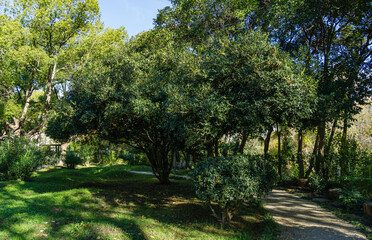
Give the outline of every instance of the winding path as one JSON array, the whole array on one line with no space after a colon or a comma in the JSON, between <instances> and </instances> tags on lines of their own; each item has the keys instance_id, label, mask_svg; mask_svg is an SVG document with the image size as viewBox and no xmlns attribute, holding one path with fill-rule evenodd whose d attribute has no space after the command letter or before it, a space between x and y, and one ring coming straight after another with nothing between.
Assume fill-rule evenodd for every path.
<instances>
[{"instance_id":1,"label":"winding path","mask_svg":"<svg viewBox=\"0 0 372 240\"><path fill-rule=\"evenodd\" d=\"M356 230L354 226L338 218L331 213L323 209L314 203L300 198L283 190L273 190L268 196L265 201L265 208L273 215L274 219L281 227L281 234L278 239L287 240L308 240L312 239L323 240L344 240L349 239L362 240L366 240L367 238Z\"/></svg>"}]
</instances>

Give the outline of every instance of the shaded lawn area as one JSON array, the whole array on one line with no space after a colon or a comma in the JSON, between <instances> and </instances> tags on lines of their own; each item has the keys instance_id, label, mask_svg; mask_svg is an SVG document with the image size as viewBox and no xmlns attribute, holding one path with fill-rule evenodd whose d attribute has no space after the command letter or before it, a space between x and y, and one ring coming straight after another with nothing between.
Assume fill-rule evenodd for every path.
<instances>
[{"instance_id":1,"label":"shaded lawn area","mask_svg":"<svg viewBox=\"0 0 372 240\"><path fill-rule=\"evenodd\" d=\"M273 234L273 224L260 205L251 207L243 206L240 210L239 216L234 218L233 228L221 229L219 223L211 216L209 208L205 206L196 198L190 181L173 179L173 184L166 186L158 184L158 180L151 176L134 174L127 171L133 169L129 166L119 165L117 166L82 168L77 170L59 169L40 170L33 178L31 182L14 181L0 182L0 239L248 239L259 238L270 239Z\"/></svg>"}]
</instances>

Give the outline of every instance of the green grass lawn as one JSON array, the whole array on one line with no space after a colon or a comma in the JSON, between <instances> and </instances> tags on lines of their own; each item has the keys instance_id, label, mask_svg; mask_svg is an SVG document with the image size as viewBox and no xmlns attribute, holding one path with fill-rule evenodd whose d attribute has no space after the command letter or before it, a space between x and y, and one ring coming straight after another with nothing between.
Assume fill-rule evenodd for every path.
<instances>
[{"instance_id":1,"label":"green grass lawn","mask_svg":"<svg viewBox=\"0 0 372 240\"><path fill-rule=\"evenodd\" d=\"M140 175L128 172L128 170L138 170L134 167L120 165L116 166L80 168L76 170L60 169L41 170L34 176L30 182L16 181L0 182L0 239L168 239L271 239L274 234L275 225L260 205L252 207L244 206L240 209L240 213L235 217L232 228L221 229L219 223L211 216L209 208L196 199L191 182L186 180L173 179L173 184L166 186L162 185L152 176Z\"/></svg>"}]
</instances>

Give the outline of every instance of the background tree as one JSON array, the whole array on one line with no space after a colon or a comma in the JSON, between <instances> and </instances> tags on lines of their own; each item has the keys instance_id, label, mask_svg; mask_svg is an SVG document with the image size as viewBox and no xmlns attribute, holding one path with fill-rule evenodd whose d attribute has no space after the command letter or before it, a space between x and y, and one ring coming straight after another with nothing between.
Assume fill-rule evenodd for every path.
<instances>
[{"instance_id":1,"label":"background tree","mask_svg":"<svg viewBox=\"0 0 372 240\"><path fill-rule=\"evenodd\" d=\"M210 38L217 35L233 35L244 30L246 18L257 6L258 4L256 0L221 0L217 1L211 0L171 0L172 6L160 10L155 21L155 28L166 28L172 31L175 35L177 41L190 43L192 47L199 51L203 51Z\"/></svg>"},{"instance_id":2,"label":"background tree","mask_svg":"<svg viewBox=\"0 0 372 240\"><path fill-rule=\"evenodd\" d=\"M30 136L41 131L46 122L53 100L60 97L57 86L66 82L70 74L84 63L89 53L89 49L84 52L78 52L77 49L82 40L91 30L98 19L99 9L97 0L71 0L65 1L51 0L43 1L35 0L31 1L17 0L8 3L10 11L6 11L7 7L2 7L2 21L0 42L2 51L2 64L6 65L6 69L1 75L3 82L8 84L8 90L7 102L15 102L14 107L6 106L6 109L14 108L13 112L8 112L5 123L7 131L11 131L18 135L23 134ZM37 101L42 105L42 109L38 109L40 113L29 127L25 130L25 123L30 121L30 108L33 104L32 99L36 90L44 92Z\"/></svg>"},{"instance_id":3,"label":"background tree","mask_svg":"<svg viewBox=\"0 0 372 240\"><path fill-rule=\"evenodd\" d=\"M364 104L367 97L371 94L370 90L371 79L369 74L371 67L369 59L371 55L371 2L362 0L352 1L336 0L338 1L271 1L261 6L261 12L257 12L257 17L266 20L261 22L263 30L269 32L272 40L279 43L283 49L289 52L298 59L319 82L318 87L318 96L319 100L316 113L318 138L315 151L317 155L315 166L317 172L323 171L323 176L327 178L327 164L326 159L327 145L331 145L332 137L326 142L326 127L328 122L335 126L338 120L343 120L345 135L350 117L359 111L358 104ZM334 135L335 127L332 126L330 136Z\"/></svg>"},{"instance_id":4,"label":"background tree","mask_svg":"<svg viewBox=\"0 0 372 240\"><path fill-rule=\"evenodd\" d=\"M266 35L251 30L233 37L226 37L216 38L208 50L204 67L208 73L208 78L212 83L213 89L227 99L231 107L223 127L222 134L238 134L256 136L260 133L260 129L268 129L274 125L294 126L302 118L308 117L312 112L311 104L315 101L315 82L312 78L305 75L301 67L297 67L288 55L280 51L278 47L269 43ZM241 154L247 138L243 138L238 144ZM281 160L278 167L281 176ZM280 161L280 140L279 142L279 159Z\"/></svg>"}]
</instances>

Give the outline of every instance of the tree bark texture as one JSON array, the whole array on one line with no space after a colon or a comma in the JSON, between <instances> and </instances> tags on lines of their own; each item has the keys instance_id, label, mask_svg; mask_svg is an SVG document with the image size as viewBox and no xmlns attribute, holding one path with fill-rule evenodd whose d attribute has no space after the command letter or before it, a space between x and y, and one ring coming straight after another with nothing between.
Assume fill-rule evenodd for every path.
<instances>
[{"instance_id":1,"label":"tree bark texture","mask_svg":"<svg viewBox=\"0 0 372 240\"><path fill-rule=\"evenodd\" d=\"M298 136L298 144L297 155L297 159L299 167L299 178L304 178L304 168L303 155L302 151L303 145L303 130L301 129L299 129Z\"/></svg>"},{"instance_id":2,"label":"tree bark texture","mask_svg":"<svg viewBox=\"0 0 372 240\"><path fill-rule=\"evenodd\" d=\"M278 172L280 179L281 181L282 179L282 166L281 149L281 134L279 128L279 124L277 124L277 128L278 144Z\"/></svg>"},{"instance_id":3,"label":"tree bark texture","mask_svg":"<svg viewBox=\"0 0 372 240\"><path fill-rule=\"evenodd\" d=\"M169 175L172 168L172 159L169 160L168 151L158 146L152 146L154 147L149 147L146 152L146 154L151 164L154 175L157 177L161 184L170 184Z\"/></svg>"},{"instance_id":4,"label":"tree bark texture","mask_svg":"<svg viewBox=\"0 0 372 240\"><path fill-rule=\"evenodd\" d=\"M325 141L325 121L321 121L318 127L319 138L317 154L315 166L315 170L317 174L320 174L324 167L324 159Z\"/></svg>"},{"instance_id":5,"label":"tree bark texture","mask_svg":"<svg viewBox=\"0 0 372 240\"><path fill-rule=\"evenodd\" d=\"M318 149L319 137L319 131L316 136L316 137L313 150L312 155L310 159L310 163L308 168L306 172L305 178L308 178L310 175L314 167L314 163Z\"/></svg>"},{"instance_id":6,"label":"tree bark texture","mask_svg":"<svg viewBox=\"0 0 372 240\"><path fill-rule=\"evenodd\" d=\"M264 141L264 155L266 159L267 157L269 148L270 140L272 132L272 131L271 127L268 131Z\"/></svg>"}]
</instances>

